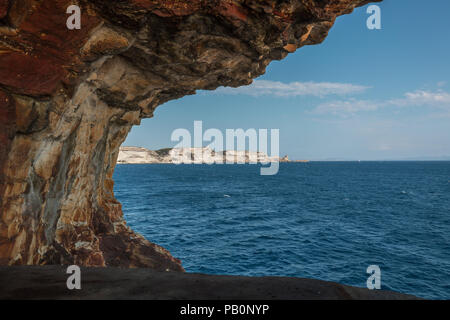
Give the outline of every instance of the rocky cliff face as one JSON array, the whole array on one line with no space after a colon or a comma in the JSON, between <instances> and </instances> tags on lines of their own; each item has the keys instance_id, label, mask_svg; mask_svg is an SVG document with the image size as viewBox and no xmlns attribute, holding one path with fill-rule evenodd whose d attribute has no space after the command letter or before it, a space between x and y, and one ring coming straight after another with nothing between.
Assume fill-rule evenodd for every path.
<instances>
[{"instance_id":1,"label":"rocky cliff face","mask_svg":"<svg viewBox=\"0 0 450 320\"><path fill-rule=\"evenodd\" d=\"M161 270L182 270L181 263L161 247L149 242L129 229L123 219L120 203L114 199L112 176L120 146L132 126L138 124L142 118L151 117L156 107L167 101L194 93L198 89L214 89L219 86L239 86L251 83L252 79L262 74L271 60L281 59L301 46L321 43L338 15L348 13L369 0L123 0L117 1L95 0L0 0L0 264L54 264L67 263L92 266L150 267ZM75 3L81 7L81 30L66 29L67 7Z\"/></svg>"}]
</instances>

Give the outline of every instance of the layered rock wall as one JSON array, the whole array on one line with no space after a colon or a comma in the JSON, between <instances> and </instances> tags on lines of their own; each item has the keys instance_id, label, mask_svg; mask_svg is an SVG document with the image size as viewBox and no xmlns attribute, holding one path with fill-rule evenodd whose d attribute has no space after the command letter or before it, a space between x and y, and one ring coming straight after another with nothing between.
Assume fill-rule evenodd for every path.
<instances>
[{"instance_id":1,"label":"layered rock wall","mask_svg":"<svg viewBox=\"0 0 450 320\"><path fill-rule=\"evenodd\" d=\"M128 228L123 218L121 206L114 197L112 176L120 147L130 129L144 118L151 117L156 107L167 101L195 93L199 89L213 90L219 86L238 86L250 84L253 78L263 74L270 61L283 58L301 46L321 43L337 17L350 12L356 7L370 2L366 0L125 0L116 1L96 0L75 1L59 0L0 0L0 264L76 264L90 266L150 267L160 270L182 270L181 263L160 246L151 243ZM72 4L79 5L82 13L80 30L68 30L66 8Z\"/></svg>"}]
</instances>

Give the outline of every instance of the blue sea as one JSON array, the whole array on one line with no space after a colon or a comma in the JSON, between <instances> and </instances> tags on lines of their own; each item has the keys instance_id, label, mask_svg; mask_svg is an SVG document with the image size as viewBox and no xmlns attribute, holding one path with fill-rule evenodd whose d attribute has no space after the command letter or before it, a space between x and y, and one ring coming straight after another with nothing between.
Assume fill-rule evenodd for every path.
<instances>
[{"instance_id":1,"label":"blue sea","mask_svg":"<svg viewBox=\"0 0 450 320\"><path fill-rule=\"evenodd\" d=\"M118 165L115 171L115 195L122 204L126 221L132 229L144 235L147 239L168 249L175 257L180 258L186 271L213 274L225 274L259 276L270 275L312 278L365 287L368 276L366 272L368 265L378 265L381 270L381 288L433 299L450 299L450 162L311 162L307 163L281 163L279 173L274 176L260 176L258 165Z\"/></svg>"}]
</instances>

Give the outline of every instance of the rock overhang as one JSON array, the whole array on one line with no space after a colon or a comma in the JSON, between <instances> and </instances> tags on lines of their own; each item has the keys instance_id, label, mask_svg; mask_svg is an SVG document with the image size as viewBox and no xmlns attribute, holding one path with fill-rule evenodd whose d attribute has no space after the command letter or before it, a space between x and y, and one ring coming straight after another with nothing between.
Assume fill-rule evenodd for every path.
<instances>
[{"instance_id":1,"label":"rock overhang","mask_svg":"<svg viewBox=\"0 0 450 320\"><path fill-rule=\"evenodd\" d=\"M112 177L120 146L132 126L140 123L141 118L152 117L155 108L165 102L195 93L199 89L212 90L220 86L238 86L250 84L254 78L264 73L271 60L279 60L303 46L323 42L338 15L350 13L355 7L377 1L357 0L194 0L123 0L119 1L83 0L76 2L81 8L81 30L66 29L66 8L74 2L65 0L0 0L0 181L0 264L74 264L100 266L148 267L157 269L182 271L181 263L160 246L151 243L128 228L124 220L120 203L114 198Z\"/></svg>"}]
</instances>

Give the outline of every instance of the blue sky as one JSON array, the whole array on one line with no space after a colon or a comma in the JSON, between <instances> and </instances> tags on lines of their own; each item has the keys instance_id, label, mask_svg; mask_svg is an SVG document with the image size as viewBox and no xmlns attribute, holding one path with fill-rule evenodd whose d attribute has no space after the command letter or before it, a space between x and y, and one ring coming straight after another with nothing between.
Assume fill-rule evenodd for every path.
<instances>
[{"instance_id":1,"label":"blue sky","mask_svg":"<svg viewBox=\"0 0 450 320\"><path fill-rule=\"evenodd\" d=\"M204 129L217 128L225 132L225 128L276 128L280 130L280 155L288 154L291 159L325 160L330 159L363 160L378 160L450 157L450 4L448 0L386 0L381 3L382 30L368 30L366 26L367 15L365 7L357 9L353 14L340 17L324 42L319 45L303 47L283 60L272 62L267 69L266 74L257 79L252 86L235 89L221 88L213 92L200 91L196 95L169 102L156 109L154 118L142 120L141 125L133 128L124 145L129 146L141 146L153 149L175 146L170 139L173 129L185 128L193 132L193 120L202 120Z\"/></svg>"}]
</instances>

